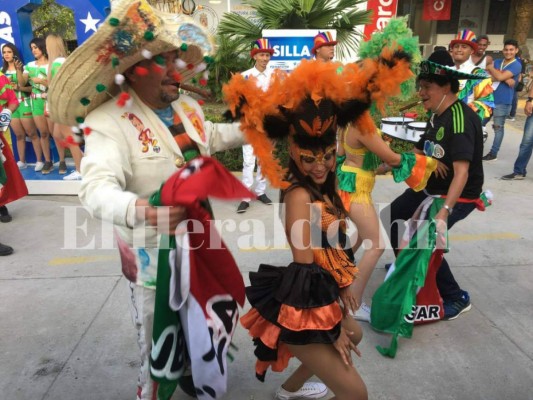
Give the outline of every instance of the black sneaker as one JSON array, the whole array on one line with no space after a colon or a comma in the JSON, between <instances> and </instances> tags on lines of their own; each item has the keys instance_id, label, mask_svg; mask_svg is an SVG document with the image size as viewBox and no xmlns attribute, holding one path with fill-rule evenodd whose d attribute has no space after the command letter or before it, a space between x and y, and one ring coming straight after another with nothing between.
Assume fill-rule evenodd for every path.
<instances>
[{"instance_id":1,"label":"black sneaker","mask_svg":"<svg viewBox=\"0 0 533 400\"><path fill-rule=\"evenodd\" d=\"M483 157L482 158L483 161L492 161L497 160L497 156L492 154L492 153L489 152L488 154Z\"/></svg>"},{"instance_id":2,"label":"black sneaker","mask_svg":"<svg viewBox=\"0 0 533 400\"><path fill-rule=\"evenodd\" d=\"M249 207L249 202L245 201L241 201L237 209L237 213L244 213Z\"/></svg>"},{"instance_id":3,"label":"black sneaker","mask_svg":"<svg viewBox=\"0 0 533 400\"><path fill-rule=\"evenodd\" d=\"M49 174L54 168L54 166L52 162L50 161L45 161L44 165L41 171L42 174Z\"/></svg>"},{"instance_id":4,"label":"black sneaker","mask_svg":"<svg viewBox=\"0 0 533 400\"><path fill-rule=\"evenodd\" d=\"M0 243L0 256L6 256L12 254L14 250L13 249L12 247L5 245Z\"/></svg>"},{"instance_id":5,"label":"black sneaker","mask_svg":"<svg viewBox=\"0 0 533 400\"><path fill-rule=\"evenodd\" d=\"M266 194L263 194L257 197L258 200L267 205L271 205L273 203L272 200L269 199Z\"/></svg>"},{"instance_id":6,"label":"black sneaker","mask_svg":"<svg viewBox=\"0 0 533 400\"><path fill-rule=\"evenodd\" d=\"M444 302L444 315L443 320L453 320L457 318L461 314L470 310L471 308L470 298L468 292L462 290L462 297L457 300L448 302Z\"/></svg>"},{"instance_id":7,"label":"black sneaker","mask_svg":"<svg viewBox=\"0 0 533 400\"><path fill-rule=\"evenodd\" d=\"M521 180L525 179L525 175L514 173L513 173L501 177L502 180Z\"/></svg>"},{"instance_id":8,"label":"black sneaker","mask_svg":"<svg viewBox=\"0 0 533 400\"><path fill-rule=\"evenodd\" d=\"M65 161L61 161L59 162L58 173L61 175L63 175L67 173L67 166Z\"/></svg>"}]
</instances>

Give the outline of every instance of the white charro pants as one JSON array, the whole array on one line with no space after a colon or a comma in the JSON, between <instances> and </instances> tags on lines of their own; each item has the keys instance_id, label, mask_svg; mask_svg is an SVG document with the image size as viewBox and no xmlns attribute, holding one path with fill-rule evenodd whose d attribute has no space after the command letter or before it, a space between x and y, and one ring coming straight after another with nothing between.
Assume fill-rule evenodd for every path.
<instances>
[{"instance_id":1,"label":"white charro pants","mask_svg":"<svg viewBox=\"0 0 533 400\"><path fill-rule=\"evenodd\" d=\"M150 375L149 360L151 348L153 324L155 301L155 290L143 287L130 282L128 287L130 299L129 303L132 319L137 332L137 341L139 346L141 362L140 369L137 381L137 393L136 400L156 400L157 383L152 380ZM185 396L178 388L171 399L177 399L181 396Z\"/></svg>"},{"instance_id":2,"label":"white charro pants","mask_svg":"<svg viewBox=\"0 0 533 400\"><path fill-rule=\"evenodd\" d=\"M243 156L243 160L242 181L243 185L250 189L252 188L254 181L254 170L256 162L256 158L254 154L252 145L247 144L242 146ZM259 197L265 193L266 185L266 179L262 176L259 164L257 167L255 192ZM243 201L249 201L252 199L243 199Z\"/></svg>"}]
</instances>

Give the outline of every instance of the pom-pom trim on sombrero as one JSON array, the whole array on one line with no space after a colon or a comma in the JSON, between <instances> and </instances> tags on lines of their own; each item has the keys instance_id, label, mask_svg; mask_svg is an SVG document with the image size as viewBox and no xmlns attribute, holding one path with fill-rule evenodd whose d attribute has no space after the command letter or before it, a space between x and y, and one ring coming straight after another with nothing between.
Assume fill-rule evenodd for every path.
<instances>
[{"instance_id":1,"label":"pom-pom trim on sombrero","mask_svg":"<svg viewBox=\"0 0 533 400\"><path fill-rule=\"evenodd\" d=\"M185 67L179 70L183 82L193 79L197 74L202 74L203 66L197 69L198 65L210 63L215 47L214 40L206 30L188 16L165 13L151 7L146 0L120 0L115 2L111 14L93 35L69 56L53 81L48 92L48 99L51 117L56 122L66 125L75 125L77 117L85 118L88 113L124 89L114 84L114 75L121 75L130 67L145 59L157 58L159 54L173 50L180 50L179 56ZM83 98L89 99L90 103L83 105L79 102ZM106 86L107 90L96 90L102 86Z\"/></svg>"}]
</instances>

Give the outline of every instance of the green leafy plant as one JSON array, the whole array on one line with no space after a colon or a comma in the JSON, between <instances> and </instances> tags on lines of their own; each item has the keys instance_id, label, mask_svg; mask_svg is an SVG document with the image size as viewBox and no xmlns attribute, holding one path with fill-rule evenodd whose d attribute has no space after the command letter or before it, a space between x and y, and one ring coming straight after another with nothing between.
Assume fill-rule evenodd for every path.
<instances>
[{"instance_id":1,"label":"green leafy plant","mask_svg":"<svg viewBox=\"0 0 533 400\"><path fill-rule=\"evenodd\" d=\"M231 39L229 36L220 34L216 36L217 46L217 51L213 61L209 67L209 73L208 86L215 99L219 101L222 100L222 86L231 78L232 74L244 71L252 67L252 62L249 56L249 46L244 47L240 42Z\"/></svg>"},{"instance_id":2,"label":"green leafy plant","mask_svg":"<svg viewBox=\"0 0 533 400\"><path fill-rule=\"evenodd\" d=\"M230 36L242 46L250 46L251 42L260 38L263 29L329 29L336 30L338 43L337 48L338 57L345 57L350 50L354 50L358 48L360 33L354 29L358 25L363 25L369 22L371 11L367 10L360 10L356 7L365 2L361 0L245 0L241 2L257 11L257 18L253 21L235 13L226 13L218 26L218 34Z\"/></svg>"},{"instance_id":3,"label":"green leafy plant","mask_svg":"<svg viewBox=\"0 0 533 400\"><path fill-rule=\"evenodd\" d=\"M42 5L36 8L31 14L31 18L34 34L33 36L44 37L49 33L55 33L61 35L64 39L68 41L76 39L75 25L73 11L69 8L58 5L54 0L43 0Z\"/></svg>"}]
</instances>

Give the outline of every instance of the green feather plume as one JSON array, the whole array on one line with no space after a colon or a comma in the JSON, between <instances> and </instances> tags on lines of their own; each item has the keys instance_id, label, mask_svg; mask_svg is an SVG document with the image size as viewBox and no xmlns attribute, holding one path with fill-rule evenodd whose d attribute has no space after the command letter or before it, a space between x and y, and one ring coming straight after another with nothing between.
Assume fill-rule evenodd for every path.
<instances>
[{"instance_id":1,"label":"green feather plume","mask_svg":"<svg viewBox=\"0 0 533 400\"><path fill-rule=\"evenodd\" d=\"M412 58L411 69L416 76L419 64L422 60L422 56L420 52L418 36L414 36L412 31L407 24L408 16L392 18L383 30L373 33L369 40L360 44L359 53L360 58L378 58L383 48L389 46L396 44L402 47L404 51L411 55ZM401 84L401 95L398 97L402 100L406 100L412 97L415 92L415 77Z\"/></svg>"}]
</instances>

